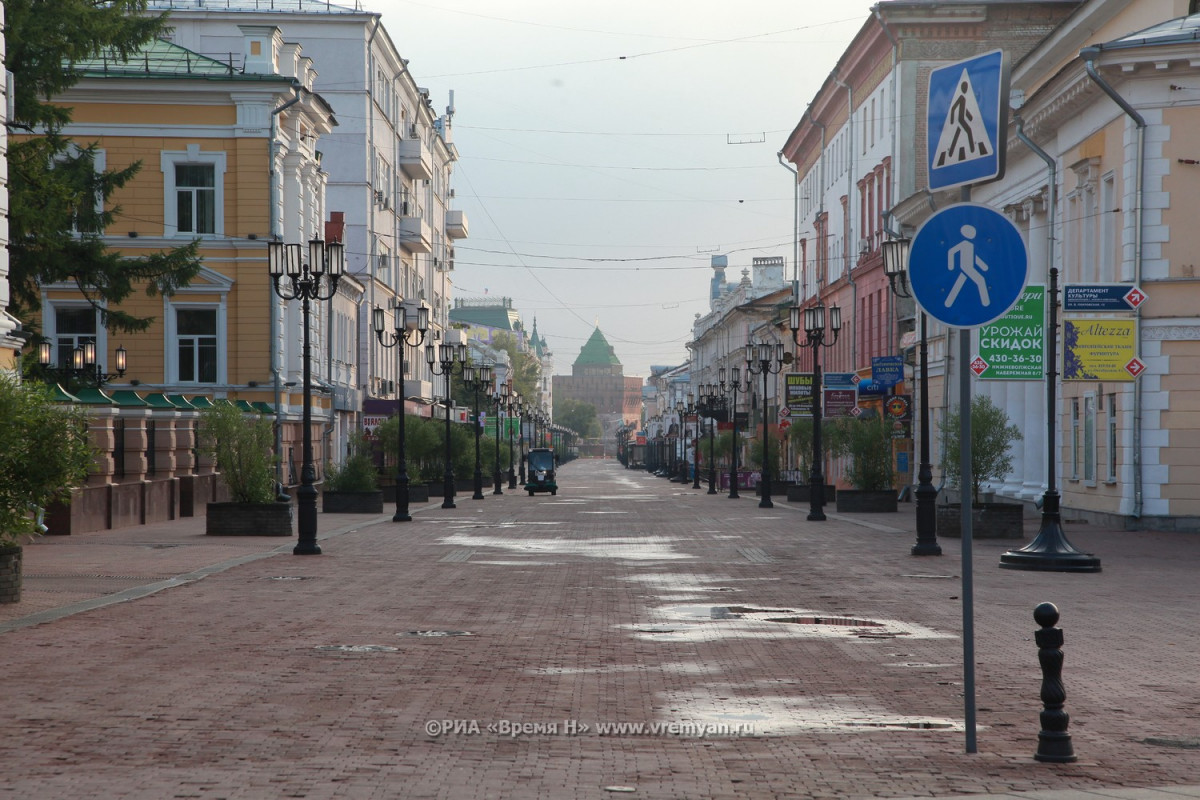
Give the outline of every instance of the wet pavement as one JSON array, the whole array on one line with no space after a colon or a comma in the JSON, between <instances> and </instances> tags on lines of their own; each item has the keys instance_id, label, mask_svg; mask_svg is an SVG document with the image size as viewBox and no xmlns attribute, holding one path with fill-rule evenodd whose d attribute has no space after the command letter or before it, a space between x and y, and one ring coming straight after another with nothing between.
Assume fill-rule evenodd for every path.
<instances>
[{"instance_id":1,"label":"wet pavement","mask_svg":"<svg viewBox=\"0 0 1200 800\"><path fill-rule=\"evenodd\" d=\"M0 669L3 679L0 798L219 798L801 798L1009 796L1163 798L1200 797L1200 614L1200 536L1065 526L1073 544L1102 558L1103 573L1075 574L1000 570L998 557L1018 542L976 539L974 551L978 753L965 753L960 542L942 538L943 557L912 557L913 513L830 516L824 523L806 521L807 505L713 495L605 461L583 460L563 466L558 496L517 493L414 506L414 522L395 525L389 515L320 515L322 556L291 556L292 539L205 537L202 519L43 540L25 548L25 600L0 609ZM1036 762L1040 683L1032 610L1042 600L1057 604L1065 637L1064 680L1076 763Z\"/></svg>"}]
</instances>

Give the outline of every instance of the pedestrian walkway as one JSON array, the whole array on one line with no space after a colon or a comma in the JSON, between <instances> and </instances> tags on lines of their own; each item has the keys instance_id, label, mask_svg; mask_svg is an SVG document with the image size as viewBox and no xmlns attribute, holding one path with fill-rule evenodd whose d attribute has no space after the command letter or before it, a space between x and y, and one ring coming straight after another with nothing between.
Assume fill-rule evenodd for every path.
<instances>
[{"instance_id":1,"label":"pedestrian walkway","mask_svg":"<svg viewBox=\"0 0 1200 800\"><path fill-rule=\"evenodd\" d=\"M204 537L202 519L44 540L26 548L26 602L0 609L0 670L4 676L1 798L216 798L687 798L1026 797L1039 799L1200 797L1197 583L1200 537L1067 526L1074 545L1103 557L1101 574L1000 571L997 558L1016 543L977 539L974 550L978 753L965 753L960 543L942 538L943 557L912 558L912 511L806 521L807 505L781 502L762 510L749 492L737 501L595 459L563 465L558 495L459 497L456 509L415 505L412 523L391 523L391 515L320 515L321 556L292 556L293 539ZM1057 603L1065 636L1063 674L1077 763L1036 762L1040 678L1031 609L1042 600Z\"/></svg>"}]
</instances>

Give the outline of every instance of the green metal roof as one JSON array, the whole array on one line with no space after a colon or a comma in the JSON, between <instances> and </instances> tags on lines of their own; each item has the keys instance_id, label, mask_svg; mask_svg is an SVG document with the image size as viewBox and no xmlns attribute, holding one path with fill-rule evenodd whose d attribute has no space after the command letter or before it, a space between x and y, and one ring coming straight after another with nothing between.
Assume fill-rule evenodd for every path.
<instances>
[{"instance_id":1,"label":"green metal roof","mask_svg":"<svg viewBox=\"0 0 1200 800\"><path fill-rule=\"evenodd\" d=\"M194 397L189 401L192 407L199 409L203 409L212 408L214 405L212 400L207 396L203 395L199 395Z\"/></svg>"},{"instance_id":2,"label":"green metal roof","mask_svg":"<svg viewBox=\"0 0 1200 800\"><path fill-rule=\"evenodd\" d=\"M65 390L61 384L50 384L50 392L54 401L60 403L76 403L80 402L79 398Z\"/></svg>"},{"instance_id":3,"label":"green metal roof","mask_svg":"<svg viewBox=\"0 0 1200 800\"><path fill-rule=\"evenodd\" d=\"M257 411L264 414L274 414L275 412L272 406L268 403L264 401L254 401L252 404Z\"/></svg>"},{"instance_id":4,"label":"green metal roof","mask_svg":"<svg viewBox=\"0 0 1200 800\"><path fill-rule=\"evenodd\" d=\"M613 348L608 342L598 327L582 348L580 354L574 363L576 365L622 365L616 356Z\"/></svg>"},{"instance_id":5,"label":"green metal roof","mask_svg":"<svg viewBox=\"0 0 1200 800\"><path fill-rule=\"evenodd\" d=\"M167 399L178 408L191 410L197 408L182 395L173 395L167 396Z\"/></svg>"},{"instance_id":6,"label":"green metal roof","mask_svg":"<svg viewBox=\"0 0 1200 800\"><path fill-rule=\"evenodd\" d=\"M106 49L93 58L76 61L71 66L76 72L88 77L186 78L212 80L216 79L260 82L265 80L279 82L289 80L278 75L246 73L234 69L232 65L191 51L167 41L157 39L125 57L113 49Z\"/></svg>"},{"instance_id":7,"label":"green metal roof","mask_svg":"<svg viewBox=\"0 0 1200 800\"><path fill-rule=\"evenodd\" d=\"M508 331L516 330L514 323L519 320L519 316L514 310L499 305L494 306L458 307L449 310L449 321Z\"/></svg>"},{"instance_id":8,"label":"green metal roof","mask_svg":"<svg viewBox=\"0 0 1200 800\"><path fill-rule=\"evenodd\" d=\"M253 406L250 402L244 399L238 399L232 403L238 408L244 411L252 413L258 413L258 409Z\"/></svg>"}]
</instances>

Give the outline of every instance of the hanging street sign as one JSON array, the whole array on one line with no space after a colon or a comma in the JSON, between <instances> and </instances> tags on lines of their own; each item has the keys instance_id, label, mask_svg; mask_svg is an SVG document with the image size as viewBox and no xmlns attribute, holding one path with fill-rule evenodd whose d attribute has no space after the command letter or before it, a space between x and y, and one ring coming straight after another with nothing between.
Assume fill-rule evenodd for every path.
<instances>
[{"instance_id":1,"label":"hanging street sign","mask_svg":"<svg viewBox=\"0 0 1200 800\"><path fill-rule=\"evenodd\" d=\"M1115 311L1126 312L1137 309L1149 298L1139 287L1128 284L1066 284L1064 287L1063 306L1064 311Z\"/></svg>"},{"instance_id":2,"label":"hanging street sign","mask_svg":"<svg viewBox=\"0 0 1200 800\"><path fill-rule=\"evenodd\" d=\"M975 372L980 378L990 380L1042 380L1045 376L1045 294L1043 285L1030 285L1025 288L1017 302L1007 314L995 322L979 327L978 358L984 365L982 370Z\"/></svg>"},{"instance_id":3,"label":"hanging street sign","mask_svg":"<svg viewBox=\"0 0 1200 800\"><path fill-rule=\"evenodd\" d=\"M1002 49L990 52L934 69L930 73L928 85L926 131L929 189L933 191L997 179L1004 174L1008 120L1008 74Z\"/></svg>"},{"instance_id":4,"label":"hanging street sign","mask_svg":"<svg viewBox=\"0 0 1200 800\"><path fill-rule=\"evenodd\" d=\"M931 317L951 327L974 328L997 320L1009 311L1021 296L1025 286L1028 267L1027 250L1019 231L1007 217L987 206L971 203L960 203L943 208L925 220L916 233L910 246L909 273L913 295L921 309Z\"/></svg>"}]
</instances>

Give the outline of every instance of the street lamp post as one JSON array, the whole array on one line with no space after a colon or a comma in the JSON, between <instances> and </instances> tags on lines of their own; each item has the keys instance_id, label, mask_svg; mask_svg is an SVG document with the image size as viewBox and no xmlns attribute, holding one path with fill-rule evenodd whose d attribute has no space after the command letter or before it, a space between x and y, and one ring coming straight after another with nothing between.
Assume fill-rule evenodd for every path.
<instances>
[{"instance_id":1,"label":"street lamp post","mask_svg":"<svg viewBox=\"0 0 1200 800\"><path fill-rule=\"evenodd\" d=\"M297 555L313 555L322 553L317 541L317 509L311 423L312 390L311 379L311 352L309 328L309 311L311 302L330 299L335 294L339 280L344 271L344 246L339 242L326 242L315 238L308 242L308 262L303 261L302 244L268 241L268 265L275 293L284 300L300 299L302 307L303 416L303 461L300 486L297 492L298 541L292 552Z\"/></svg>"},{"instance_id":2,"label":"street lamp post","mask_svg":"<svg viewBox=\"0 0 1200 800\"><path fill-rule=\"evenodd\" d=\"M493 495L503 495L500 459L501 427L501 421L507 397L507 383L501 383L495 387L492 396L495 409L495 458L493 480L494 486Z\"/></svg>"},{"instance_id":3,"label":"street lamp post","mask_svg":"<svg viewBox=\"0 0 1200 800\"><path fill-rule=\"evenodd\" d=\"M445 457L443 490L444 494L442 509L457 508L454 499L455 490L451 446L451 427L450 422L451 398L451 378L455 364L465 365L467 357L467 346L462 343L454 344L443 343L436 346L426 345L426 361L433 375L445 375Z\"/></svg>"},{"instance_id":4,"label":"street lamp post","mask_svg":"<svg viewBox=\"0 0 1200 800\"><path fill-rule=\"evenodd\" d=\"M832 332L832 338L826 343L826 308L822 303L803 309L795 306L790 309L789 325L796 345L802 344L796 337L802 328L806 335L806 345L813 349L813 441L812 464L810 476L810 512L807 519L811 521L825 521L823 458L821 432L822 400L822 380L819 355L821 347L832 347L837 341L841 327L841 309L836 305L830 306L828 331ZM801 327L801 312L803 312L803 327Z\"/></svg>"},{"instance_id":5,"label":"street lamp post","mask_svg":"<svg viewBox=\"0 0 1200 800\"><path fill-rule=\"evenodd\" d=\"M523 398L518 404L517 412L518 414L518 456L519 482L522 486L526 483L525 460L525 419L530 410L529 399Z\"/></svg>"},{"instance_id":6,"label":"street lamp post","mask_svg":"<svg viewBox=\"0 0 1200 800\"><path fill-rule=\"evenodd\" d=\"M738 446L737 411L737 396L739 391L745 391L748 387L748 382L742 382L740 370L737 366L730 369L730 380L726 381L726 368L722 367L719 371L719 380L722 390L729 390L732 395L730 410L732 421L732 440L730 478L730 492L728 496L731 500L740 498L738 491Z\"/></svg>"},{"instance_id":7,"label":"street lamp post","mask_svg":"<svg viewBox=\"0 0 1200 800\"><path fill-rule=\"evenodd\" d=\"M756 344L747 343L745 347L745 355L749 374L761 374L763 378L763 391L761 404L763 441L762 451L761 498L759 508L774 508L771 496L769 457L769 439L767 407L768 379L771 374L776 374L782 369L784 350L782 343L771 344L767 342L760 342Z\"/></svg>"},{"instance_id":8,"label":"street lamp post","mask_svg":"<svg viewBox=\"0 0 1200 800\"><path fill-rule=\"evenodd\" d=\"M472 390L473 400L475 451L474 490L472 499L485 499L482 488L482 475L480 445L481 429L478 404L480 390L490 387L492 380L492 365L486 364L477 367L473 364L463 366L464 383Z\"/></svg>"},{"instance_id":9,"label":"street lamp post","mask_svg":"<svg viewBox=\"0 0 1200 800\"><path fill-rule=\"evenodd\" d=\"M505 383L506 401L506 408L510 417L515 415L518 430L520 423L520 394L513 390L511 379ZM509 490L515 489L517 478L514 466L514 426L506 418L506 425L509 435L509 463L508 474Z\"/></svg>"},{"instance_id":10,"label":"street lamp post","mask_svg":"<svg viewBox=\"0 0 1200 800\"><path fill-rule=\"evenodd\" d=\"M716 494L715 443L715 416L720 406L720 402L723 398L717 385L712 383L701 385L701 395L702 411L709 419L709 426L708 489L707 494Z\"/></svg>"},{"instance_id":11,"label":"street lamp post","mask_svg":"<svg viewBox=\"0 0 1200 800\"><path fill-rule=\"evenodd\" d=\"M405 346L418 347L422 344L429 328L429 311L428 307L397 302L394 308L393 332L385 334L385 311L377 307L373 311L373 328L380 344L385 348L396 347L399 361L397 404L398 438L397 469L395 492L396 509L392 522L404 522L412 520L409 510L410 494L406 458L406 441L404 400Z\"/></svg>"},{"instance_id":12,"label":"street lamp post","mask_svg":"<svg viewBox=\"0 0 1200 800\"><path fill-rule=\"evenodd\" d=\"M700 441L702 437L702 433L700 425L699 407L695 404L695 400L693 395L689 393L688 399L689 415L695 414L696 420L695 430L692 441L693 443L693 463L692 467L693 475L693 489L700 489L699 461Z\"/></svg>"},{"instance_id":13,"label":"street lamp post","mask_svg":"<svg viewBox=\"0 0 1200 800\"><path fill-rule=\"evenodd\" d=\"M919 353L920 361L919 384L919 433L921 441L919 454L918 483L915 493L916 501L916 528L917 540L910 551L913 556L941 555L942 551L936 537L936 489L932 483L932 471L930 451L930 426L928 396L927 318L924 312L919 311ZM899 297L911 298L912 294L907 282L907 270L910 239L902 238L883 242L881 246L885 272L888 277L891 291Z\"/></svg>"}]
</instances>

